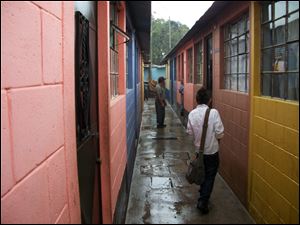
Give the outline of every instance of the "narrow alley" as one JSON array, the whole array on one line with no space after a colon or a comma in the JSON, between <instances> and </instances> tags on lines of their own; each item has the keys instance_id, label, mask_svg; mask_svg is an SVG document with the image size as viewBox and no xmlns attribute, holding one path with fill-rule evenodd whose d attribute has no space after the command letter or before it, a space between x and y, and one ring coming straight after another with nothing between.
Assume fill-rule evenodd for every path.
<instances>
[{"instance_id":1,"label":"narrow alley","mask_svg":"<svg viewBox=\"0 0 300 225\"><path fill-rule=\"evenodd\" d=\"M1 1L1 223L8 224L193 224L254 224L299 224L299 1ZM193 177L200 180L204 172L199 201L199 186L186 181L189 162L200 148L204 158L197 158L197 166L203 169Z\"/></svg>"},{"instance_id":2,"label":"narrow alley","mask_svg":"<svg viewBox=\"0 0 300 225\"><path fill-rule=\"evenodd\" d=\"M132 182L126 221L127 224L206 224L250 224L254 222L244 207L219 175L217 176L214 189L209 207L213 209L208 215L201 215L199 211L196 207L199 186L188 184L185 178L185 174L187 169L187 163L194 153L194 146L192 143L192 138L187 134L178 117L169 105L166 109L166 123L167 127L164 129L156 129L156 119L154 101L151 99L145 103L140 136Z\"/></svg>"}]
</instances>

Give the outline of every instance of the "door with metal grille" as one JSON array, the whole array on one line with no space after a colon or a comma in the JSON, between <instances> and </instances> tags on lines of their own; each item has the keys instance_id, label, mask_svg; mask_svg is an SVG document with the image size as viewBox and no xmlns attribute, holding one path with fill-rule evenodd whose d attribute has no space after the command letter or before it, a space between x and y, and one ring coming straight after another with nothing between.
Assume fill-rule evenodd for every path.
<instances>
[{"instance_id":1,"label":"door with metal grille","mask_svg":"<svg viewBox=\"0 0 300 225\"><path fill-rule=\"evenodd\" d=\"M102 218L101 213L100 167L99 154L98 109L98 101L97 50L97 2L75 2L75 73L76 125L77 151L78 170L81 213L82 223L101 223Z\"/></svg>"}]
</instances>

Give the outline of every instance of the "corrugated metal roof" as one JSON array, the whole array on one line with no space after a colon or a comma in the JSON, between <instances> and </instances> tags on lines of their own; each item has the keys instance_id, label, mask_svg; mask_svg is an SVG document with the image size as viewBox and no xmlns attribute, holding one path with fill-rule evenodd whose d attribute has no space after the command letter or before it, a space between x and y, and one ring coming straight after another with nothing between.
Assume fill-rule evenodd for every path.
<instances>
[{"instance_id":1,"label":"corrugated metal roof","mask_svg":"<svg viewBox=\"0 0 300 225\"><path fill-rule=\"evenodd\" d=\"M232 1L215 1L210 8L206 11L204 15L199 18L199 19L194 25L186 34L176 45L163 59L161 62L161 64L167 63L166 62L170 56L171 56L182 46L194 36L199 30L205 26L206 26L209 21L214 19L214 18L220 11L222 9L231 2L234 2Z\"/></svg>"}]
</instances>

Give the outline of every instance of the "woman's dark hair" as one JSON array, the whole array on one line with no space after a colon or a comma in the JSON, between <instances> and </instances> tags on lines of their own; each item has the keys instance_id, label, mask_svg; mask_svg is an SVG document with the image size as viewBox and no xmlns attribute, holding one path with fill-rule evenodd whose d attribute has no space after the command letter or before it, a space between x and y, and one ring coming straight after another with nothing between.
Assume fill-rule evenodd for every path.
<instances>
[{"instance_id":1,"label":"woman's dark hair","mask_svg":"<svg viewBox=\"0 0 300 225\"><path fill-rule=\"evenodd\" d=\"M206 89L205 87L201 87L197 92L196 96L196 100L198 104L207 104L209 102L210 98L209 94L208 94Z\"/></svg>"}]
</instances>

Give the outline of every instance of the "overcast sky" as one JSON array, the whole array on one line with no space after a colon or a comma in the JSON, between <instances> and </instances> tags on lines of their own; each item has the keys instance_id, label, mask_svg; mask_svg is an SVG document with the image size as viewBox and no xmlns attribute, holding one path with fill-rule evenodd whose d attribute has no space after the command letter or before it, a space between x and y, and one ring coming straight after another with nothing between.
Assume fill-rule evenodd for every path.
<instances>
[{"instance_id":1,"label":"overcast sky","mask_svg":"<svg viewBox=\"0 0 300 225\"><path fill-rule=\"evenodd\" d=\"M194 25L196 21L200 18L211 5L214 1L152 1L152 15L156 18L162 18L166 20L168 20L170 15L170 19L174 21L178 21L186 25L190 28Z\"/></svg>"}]
</instances>

